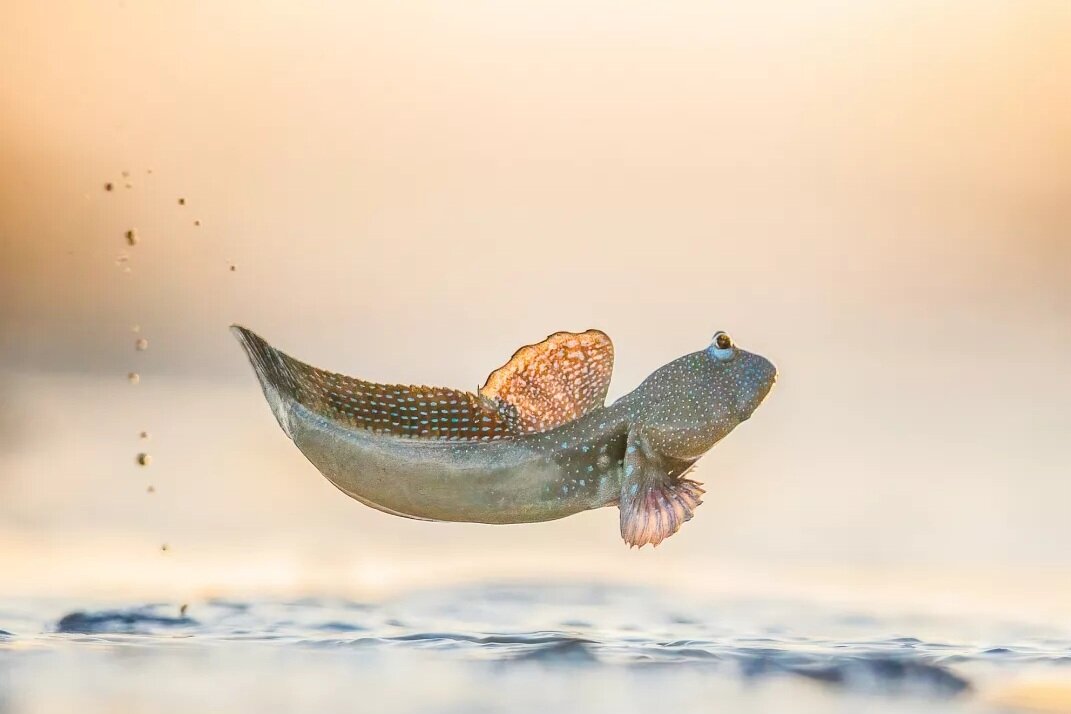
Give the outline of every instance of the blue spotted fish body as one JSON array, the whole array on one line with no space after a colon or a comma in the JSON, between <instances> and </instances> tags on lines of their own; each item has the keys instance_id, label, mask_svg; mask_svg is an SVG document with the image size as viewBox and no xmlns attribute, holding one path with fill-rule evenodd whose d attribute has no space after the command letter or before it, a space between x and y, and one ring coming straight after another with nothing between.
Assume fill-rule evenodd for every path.
<instances>
[{"instance_id":1,"label":"blue spotted fish body","mask_svg":"<svg viewBox=\"0 0 1071 714\"><path fill-rule=\"evenodd\" d=\"M709 348L684 356L657 370L635 390L607 407L604 402L613 366L613 345L603 332L555 333L539 344L524 347L490 376L478 394L437 387L377 384L312 367L281 352L250 331L237 326L232 329L247 352L278 423L310 461L341 491L367 505L390 514L419 519L503 524L553 520L595 508L619 505L622 537L631 545L658 544L691 518L704 490L685 476L697 459L753 412L772 386L777 371L762 357L737 349L725 333L719 333Z\"/></svg>"}]
</instances>

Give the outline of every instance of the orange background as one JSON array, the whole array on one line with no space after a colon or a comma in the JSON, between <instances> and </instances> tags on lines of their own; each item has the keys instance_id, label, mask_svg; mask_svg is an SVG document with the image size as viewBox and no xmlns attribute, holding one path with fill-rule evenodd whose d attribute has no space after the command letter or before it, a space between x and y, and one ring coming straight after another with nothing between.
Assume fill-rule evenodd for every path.
<instances>
[{"instance_id":1,"label":"orange background","mask_svg":"<svg viewBox=\"0 0 1071 714\"><path fill-rule=\"evenodd\" d=\"M353 589L498 576L638 578L685 585L780 590L864 579L875 592L911 594L931 582L983 583L969 588L931 587L960 601L1007 591L1008 602L1045 601L1071 566L1071 453L1071 84L1071 6L1064 2L671 2L284 3L6 2L0 14L0 564L4 592ZM240 321L311 363L371 379L475 387L516 348L557 330L599 327L615 338L617 363L611 398L723 328L780 367L779 385L755 417L700 463L709 496L694 520L658 551L629 552L618 540L616 514L608 509L549 524L507 527L419 523L383 516L339 495L281 435L227 326ZM151 347L135 353L135 324ZM133 463L141 449L154 457L148 469Z\"/></svg>"}]
</instances>

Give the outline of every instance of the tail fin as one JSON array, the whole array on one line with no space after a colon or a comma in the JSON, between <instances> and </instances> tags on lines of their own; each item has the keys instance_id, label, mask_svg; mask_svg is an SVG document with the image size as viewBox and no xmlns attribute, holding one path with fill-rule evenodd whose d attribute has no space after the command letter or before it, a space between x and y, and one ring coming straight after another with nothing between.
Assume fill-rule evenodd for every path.
<instances>
[{"instance_id":1,"label":"tail fin","mask_svg":"<svg viewBox=\"0 0 1071 714\"><path fill-rule=\"evenodd\" d=\"M250 330L238 325L232 325L231 330L246 352L260 382L265 396L283 431L292 438L289 420L290 414L290 406L297 397L297 383L291 369L291 358L274 348L263 339Z\"/></svg>"}]
</instances>

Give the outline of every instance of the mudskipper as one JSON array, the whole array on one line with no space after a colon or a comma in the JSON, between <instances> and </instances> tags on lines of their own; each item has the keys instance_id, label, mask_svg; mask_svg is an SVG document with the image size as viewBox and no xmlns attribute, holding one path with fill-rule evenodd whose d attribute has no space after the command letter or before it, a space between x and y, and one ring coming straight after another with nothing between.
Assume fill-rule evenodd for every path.
<instances>
[{"instance_id":1,"label":"mudskipper","mask_svg":"<svg viewBox=\"0 0 1071 714\"><path fill-rule=\"evenodd\" d=\"M284 432L328 480L352 498L386 513L415 519L503 524L547 521L606 506L619 507L621 536L630 546L657 545L692 518L704 492L699 483L687 477L695 462L738 425L749 418L774 385L777 371L767 359L738 348L726 332L717 332L709 346L661 366L634 390L608 406L604 404L615 356L611 339L601 331L557 332L538 344L523 347L503 366L493 372L478 393L436 387L378 384L312 367L276 349L250 330L234 325L233 331L246 351L273 412Z\"/></svg>"}]
</instances>

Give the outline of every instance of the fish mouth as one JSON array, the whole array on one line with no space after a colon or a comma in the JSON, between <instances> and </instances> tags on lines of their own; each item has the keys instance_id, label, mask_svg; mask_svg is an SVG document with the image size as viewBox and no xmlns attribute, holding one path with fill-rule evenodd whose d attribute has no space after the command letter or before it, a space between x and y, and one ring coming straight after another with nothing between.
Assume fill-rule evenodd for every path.
<instances>
[{"instance_id":1,"label":"fish mouth","mask_svg":"<svg viewBox=\"0 0 1071 714\"><path fill-rule=\"evenodd\" d=\"M762 396L759 401L760 404L769 396L777 382L779 374L777 369L774 367L768 384Z\"/></svg>"},{"instance_id":2,"label":"fish mouth","mask_svg":"<svg viewBox=\"0 0 1071 714\"><path fill-rule=\"evenodd\" d=\"M770 361L758 355L753 355L758 363L754 369L759 372L758 381L750 398L741 404L743 413L741 421L745 421L751 417L753 413L766 399L776 383L778 376L778 370Z\"/></svg>"}]
</instances>

